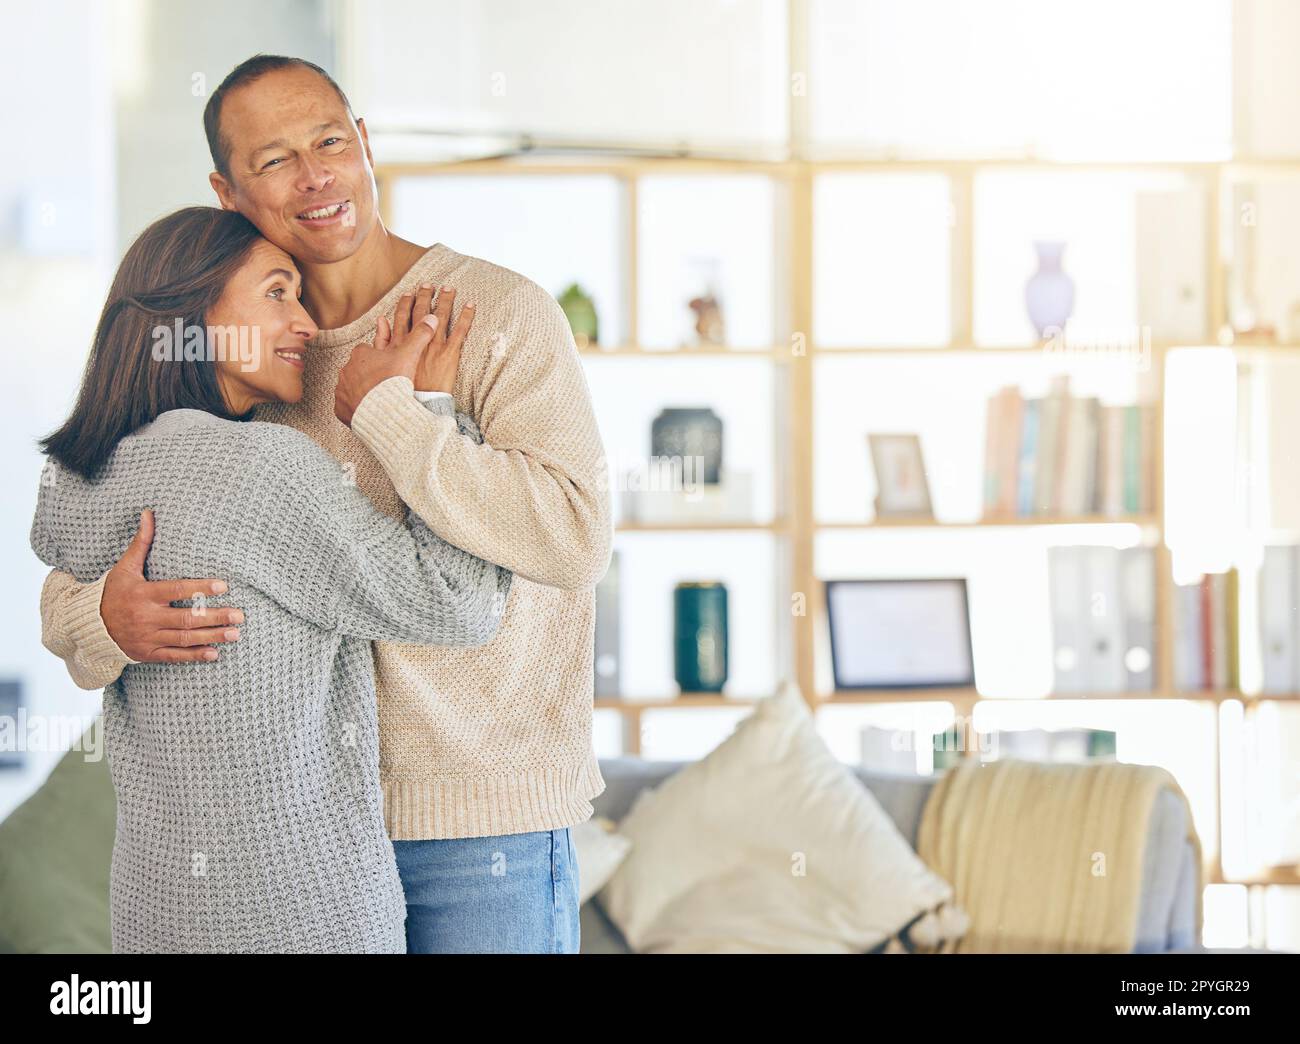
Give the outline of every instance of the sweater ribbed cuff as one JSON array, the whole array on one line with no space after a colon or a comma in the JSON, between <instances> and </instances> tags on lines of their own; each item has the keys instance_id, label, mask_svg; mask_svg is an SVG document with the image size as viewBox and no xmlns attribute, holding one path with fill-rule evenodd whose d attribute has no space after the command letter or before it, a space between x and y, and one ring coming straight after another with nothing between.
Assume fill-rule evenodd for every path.
<instances>
[{"instance_id":1,"label":"sweater ribbed cuff","mask_svg":"<svg viewBox=\"0 0 1300 1044\"><path fill-rule=\"evenodd\" d=\"M450 399L421 404L415 397L413 382L405 376L395 376L387 379L370 390L357 407L352 420L352 430L374 453L387 470L415 442L428 434L430 415L445 416L450 423L449 429L454 431L455 421Z\"/></svg>"},{"instance_id":2,"label":"sweater ribbed cuff","mask_svg":"<svg viewBox=\"0 0 1300 1044\"><path fill-rule=\"evenodd\" d=\"M89 585L78 587L64 604L63 621L66 634L80 662L97 673L110 671L115 667L114 675L127 665L137 663L119 648L108 633L102 619L100 609L104 585L107 577L107 573Z\"/></svg>"}]
</instances>

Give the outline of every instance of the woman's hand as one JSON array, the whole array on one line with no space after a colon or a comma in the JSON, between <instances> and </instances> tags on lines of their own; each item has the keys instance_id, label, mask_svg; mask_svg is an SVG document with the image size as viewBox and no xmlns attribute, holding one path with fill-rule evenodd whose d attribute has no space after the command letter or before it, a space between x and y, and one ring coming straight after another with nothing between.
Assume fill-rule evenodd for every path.
<instances>
[{"instance_id":1,"label":"woman's hand","mask_svg":"<svg viewBox=\"0 0 1300 1044\"><path fill-rule=\"evenodd\" d=\"M339 421L349 426L357 408L370 390L391 376L407 376L418 390L453 392L460 352L473 318L473 306L465 305L454 327L449 329L454 291L446 288L439 294L437 304L430 310L433 288L426 285L414 295L407 294L400 297L392 324L384 317L379 318L374 344L357 344L339 375L335 397L335 415Z\"/></svg>"},{"instance_id":2,"label":"woman's hand","mask_svg":"<svg viewBox=\"0 0 1300 1044\"><path fill-rule=\"evenodd\" d=\"M413 381L416 390L453 393L458 369L460 354L474 317L474 305L464 304L460 314L453 327L451 320L456 290L445 285L439 292L435 303L432 298L433 286L421 287L415 297L403 296L396 309L393 333L395 339L402 336L416 324L423 322L433 324L434 336L422 353Z\"/></svg>"}]
</instances>

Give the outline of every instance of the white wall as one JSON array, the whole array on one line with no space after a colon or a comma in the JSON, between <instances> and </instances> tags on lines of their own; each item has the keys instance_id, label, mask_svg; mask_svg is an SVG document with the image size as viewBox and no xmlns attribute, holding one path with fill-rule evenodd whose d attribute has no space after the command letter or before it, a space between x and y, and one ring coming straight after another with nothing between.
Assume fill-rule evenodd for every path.
<instances>
[{"instance_id":1,"label":"white wall","mask_svg":"<svg viewBox=\"0 0 1300 1044\"><path fill-rule=\"evenodd\" d=\"M536 135L669 145L780 144L786 130L786 5L780 0L612 0L598 3L571 0L348 0L340 50L357 113L365 116L373 134L413 127L472 132L528 132ZM396 141L386 155L396 159Z\"/></svg>"},{"instance_id":2,"label":"white wall","mask_svg":"<svg viewBox=\"0 0 1300 1044\"><path fill-rule=\"evenodd\" d=\"M136 13L129 23L135 30L119 44L127 56L118 58L116 108L118 189L115 203L121 249L152 220L185 205L216 203L206 177L213 168L202 129L202 112L208 96L235 65L258 52L284 54L311 60L335 75L332 14L333 5L327 0L222 0L219 4L203 0L130 0L124 7Z\"/></svg>"},{"instance_id":3,"label":"white wall","mask_svg":"<svg viewBox=\"0 0 1300 1044\"><path fill-rule=\"evenodd\" d=\"M4 329L4 379L0 384L0 484L6 493L0 517L0 677L21 679L28 714L77 717L98 712L98 696L75 689L59 662L40 646L38 594L45 570L29 549L29 532L42 459L34 443L62 420L99 310L114 250L111 200L114 186L111 69L104 41L110 33L105 9L86 0L56 0L9 13L7 31L0 35L0 67L12 147L0 169L0 204L4 218L0 250L0 329ZM45 776L58 751L29 752L25 771L0 770L0 818Z\"/></svg>"},{"instance_id":4,"label":"white wall","mask_svg":"<svg viewBox=\"0 0 1300 1044\"><path fill-rule=\"evenodd\" d=\"M5 332L0 400L0 487L6 492L0 523L0 678L22 678L28 712L57 720L97 714L100 696L76 689L57 660L40 646L39 591L46 571L29 549L29 532L42 460L34 442L65 419L77 389L86 353L116 261L131 238L152 219L184 204L214 202L206 177L211 167L200 120L206 95L193 93L197 72L211 91L234 64L259 51L289 52L333 68L329 0L233 1L220 4L137 0L49 0L6 9L6 32L0 35L0 88L6 101L8 151L0 168L0 328ZM25 771L0 771L0 819L43 780L60 751L31 751Z\"/></svg>"}]
</instances>

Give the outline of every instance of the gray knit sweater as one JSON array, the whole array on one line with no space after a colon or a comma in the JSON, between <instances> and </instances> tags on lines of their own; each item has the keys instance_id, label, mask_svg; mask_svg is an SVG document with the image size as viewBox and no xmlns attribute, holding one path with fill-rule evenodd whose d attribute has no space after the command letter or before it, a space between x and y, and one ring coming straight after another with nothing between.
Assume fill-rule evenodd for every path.
<instances>
[{"instance_id":1,"label":"gray knit sweater","mask_svg":"<svg viewBox=\"0 0 1300 1044\"><path fill-rule=\"evenodd\" d=\"M144 507L155 511L156 531L146 570L149 579L224 577L230 591L207 605L238 605L246 615L239 642L223 646L217 663L133 664L103 693L105 741L118 802L110 901L114 952L403 952L404 896L382 815L377 718L370 640L455 645L483 644L495 633L509 593L512 575L445 543L409 513L405 525L379 512L333 459L302 433L279 424L225 421L198 410L171 410L120 443L96 482L59 468L42 482L30 540L40 559L86 582L108 571L128 546ZM450 398L428 407L450 414ZM461 431L482 440L467 418Z\"/></svg>"}]
</instances>

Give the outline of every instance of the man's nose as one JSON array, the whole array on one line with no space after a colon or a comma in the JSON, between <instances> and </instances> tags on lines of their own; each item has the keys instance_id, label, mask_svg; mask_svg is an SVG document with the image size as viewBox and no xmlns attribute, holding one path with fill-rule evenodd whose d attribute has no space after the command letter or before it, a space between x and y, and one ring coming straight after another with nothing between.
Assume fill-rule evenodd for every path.
<instances>
[{"instance_id":1,"label":"man's nose","mask_svg":"<svg viewBox=\"0 0 1300 1044\"><path fill-rule=\"evenodd\" d=\"M300 166L299 171L300 175L298 189L303 192L320 192L329 186L335 178L325 165L311 156L306 156Z\"/></svg>"}]
</instances>

